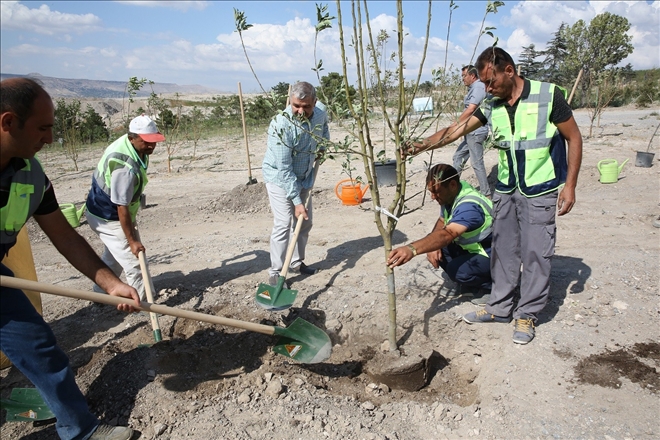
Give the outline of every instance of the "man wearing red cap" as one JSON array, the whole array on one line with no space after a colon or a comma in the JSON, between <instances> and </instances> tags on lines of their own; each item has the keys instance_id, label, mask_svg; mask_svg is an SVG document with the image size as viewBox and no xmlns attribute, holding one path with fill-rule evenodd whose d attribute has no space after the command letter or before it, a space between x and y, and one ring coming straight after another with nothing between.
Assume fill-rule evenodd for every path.
<instances>
[{"instance_id":1,"label":"man wearing red cap","mask_svg":"<svg viewBox=\"0 0 660 440\"><path fill-rule=\"evenodd\" d=\"M157 143L166 139L159 131L155 123L148 116L142 115L133 119L129 125L129 132L112 143L105 151L93 175L92 186L87 199L87 221L91 228L100 238L104 244L104 252L101 258L118 276L125 271L127 282L137 290L142 300L146 297L138 256L140 251L145 251L136 227L136 217L140 204L140 198L148 181L146 172L148 167L149 157L155 149ZM98 292L104 291L96 284L93 289Z\"/></svg>"}]
</instances>

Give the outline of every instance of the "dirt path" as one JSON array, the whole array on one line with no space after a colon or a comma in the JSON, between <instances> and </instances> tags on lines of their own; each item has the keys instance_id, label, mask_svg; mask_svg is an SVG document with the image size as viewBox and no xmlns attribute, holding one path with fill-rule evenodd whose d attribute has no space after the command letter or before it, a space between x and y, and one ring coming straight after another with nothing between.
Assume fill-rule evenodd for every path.
<instances>
[{"instance_id":1,"label":"dirt path","mask_svg":"<svg viewBox=\"0 0 660 440\"><path fill-rule=\"evenodd\" d=\"M154 341L147 315L123 315L110 307L43 294L44 314L68 355L93 411L111 424L130 424L146 439L295 439L564 438L649 439L659 438L660 389L660 297L658 289L659 233L651 224L660 214L657 159L651 168L634 167L635 151L645 149L660 118L650 110L620 109L607 111L593 139L585 139L584 156L574 212L559 219L556 255L553 261L551 296L532 343L522 347L511 342L512 325L466 325L459 317L477 306L437 295L443 279L421 256L396 271L398 322L402 351L414 346L434 353L430 383L418 392L407 392L372 383L364 368L386 339L387 305L382 241L373 222L370 199L358 207L342 206L334 194L334 185L343 178L338 162L323 165L314 193L315 219L306 262L322 269L317 275L290 277L292 287L300 292L296 305L287 312L271 313L254 305L256 286L267 279L271 219L260 169L266 136L250 140L254 176L260 184L248 186L243 139L212 139L202 142L195 161L174 160L174 172L168 175L163 150L153 154L146 207L138 219L157 293L156 303L255 322L285 326L299 316L328 331L334 343L332 357L322 364L300 365L272 352L273 337L166 316L159 319L165 340L148 348L139 346ZM91 170L102 153L100 149L81 156L81 172L72 172L70 161L52 153L41 157L60 201L82 204L90 183ZM41 282L89 290L92 284L70 267L33 224L29 230L38 274ZM394 239L399 245L429 233L439 210L427 197L425 207L401 218ZM56 439L53 425L35 428L28 424L3 422L0 431L2 439ZM608 158L628 160L617 184L599 184L598 161ZM0 391L4 399L13 387L30 386L19 372L12 368L1 371ZM409 168L409 196L423 190L424 158L420 157ZM84 221L78 231L100 251L100 243ZM455 146L435 152L433 162L450 162ZM576 112L583 134L588 133L587 114ZM494 152L485 155L488 170L497 164ZM410 202L410 209L421 205L421 193ZM660 155L660 138L650 149ZM476 184L471 170L463 176Z\"/></svg>"}]
</instances>

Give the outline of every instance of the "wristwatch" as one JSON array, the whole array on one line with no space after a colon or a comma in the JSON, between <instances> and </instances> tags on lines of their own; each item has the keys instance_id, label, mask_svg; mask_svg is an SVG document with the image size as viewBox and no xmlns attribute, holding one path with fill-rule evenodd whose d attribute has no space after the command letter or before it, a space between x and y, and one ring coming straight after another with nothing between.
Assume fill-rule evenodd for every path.
<instances>
[{"instance_id":1,"label":"wristwatch","mask_svg":"<svg viewBox=\"0 0 660 440\"><path fill-rule=\"evenodd\" d=\"M413 258L415 256L417 256L417 251L415 247L411 244L408 244L407 247L409 247L413 254Z\"/></svg>"}]
</instances>

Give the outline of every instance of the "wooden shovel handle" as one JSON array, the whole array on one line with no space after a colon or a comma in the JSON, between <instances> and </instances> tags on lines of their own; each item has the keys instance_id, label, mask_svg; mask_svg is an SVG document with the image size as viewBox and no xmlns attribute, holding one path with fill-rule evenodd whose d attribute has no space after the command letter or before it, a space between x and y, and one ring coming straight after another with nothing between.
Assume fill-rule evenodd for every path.
<instances>
[{"instance_id":1,"label":"wooden shovel handle","mask_svg":"<svg viewBox=\"0 0 660 440\"><path fill-rule=\"evenodd\" d=\"M138 254L139 261L143 277L143 282L145 290L147 301L150 303L154 303L153 297L153 293L154 287L146 261L145 253L141 250ZM159 325L157 315L154 313L150 313L150 318L154 335L158 343L161 338Z\"/></svg>"},{"instance_id":2,"label":"wooden shovel handle","mask_svg":"<svg viewBox=\"0 0 660 440\"><path fill-rule=\"evenodd\" d=\"M286 278L296 245L297 245L297 241L304 219L302 213L298 218L294 233L292 237L290 237L289 244L285 258L280 276Z\"/></svg>"},{"instance_id":3,"label":"wooden shovel handle","mask_svg":"<svg viewBox=\"0 0 660 440\"><path fill-rule=\"evenodd\" d=\"M280 276L286 278L289 268L290 263L294 252L297 241L304 219L302 213L298 218L296 226L294 232L293 237L290 237L289 244L283 265L282 271L280 272ZM316 160L313 170L313 178L312 185L309 189L307 196L303 202L303 203L307 209L309 202L311 194L312 188L313 188L320 165L319 160Z\"/></svg>"},{"instance_id":4,"label":"wooden shovel handle","mask_svg":"<svg viewBox=\"0 0 660 440\"><path fill-rule=\"evenodd\" d=\"M24 289L66 297L86 300L94 302L116 306L120 304L127 304L135 307L135 302L131 299L86 291L58 286L6 276L0 275L0 286L19 289ZM275 327L243 321L196 312L178 309L162 305L153 304L148 302L141 301L138 309L149 312L189 319L237 328L264 334L271 335L275 334Z\"/></svg>"}]
</instances>

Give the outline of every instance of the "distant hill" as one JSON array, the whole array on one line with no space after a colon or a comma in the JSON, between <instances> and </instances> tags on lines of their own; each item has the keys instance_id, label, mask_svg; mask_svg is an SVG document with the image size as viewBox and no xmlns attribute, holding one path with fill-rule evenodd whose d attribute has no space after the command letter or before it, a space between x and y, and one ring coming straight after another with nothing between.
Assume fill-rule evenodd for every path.
<instances>
[{"instance_id":1,"label":"distant hill","mask_svg":"<svg viewBox=\"0 0 660 440\"><path fill-rule=\"evenodd\" d=\"M125 95L126 81L112 81L77 79L71 79L48 77L35 73L30 73L26 75L0 73L0 80L16 77L29 77L40 81L41 83L51 96L55 98L95 98L99 99L108 98L121 98ZM181 85L169 83L153 83L153 89L155 93L167 95L176 93L185 94L218 94L223 92L198 85ZM137 93L137 97L147 97L151 92L151 88L147 86Z\"/></svg>"}]
</instances>

